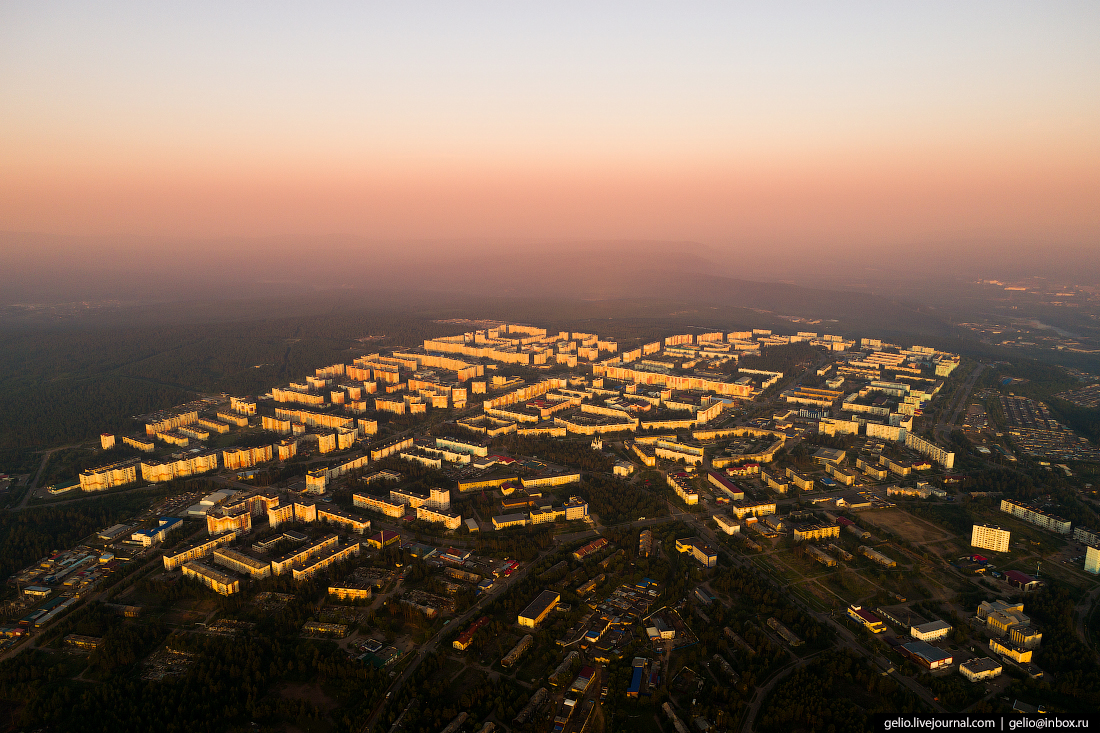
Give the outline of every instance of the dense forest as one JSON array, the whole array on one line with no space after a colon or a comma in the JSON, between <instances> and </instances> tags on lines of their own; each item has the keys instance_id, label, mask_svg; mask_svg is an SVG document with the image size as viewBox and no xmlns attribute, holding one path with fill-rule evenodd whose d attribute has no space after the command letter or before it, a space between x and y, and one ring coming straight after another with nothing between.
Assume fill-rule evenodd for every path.
<instances>
[{"instance_id":1,"label":"dense forest","mask_svg":"<svg viewBox=\"0 0 1100 733\"><path fill-rule=\"evenodd\" d=\"M263 320L246 323L178 324L127 328L59 328L0 332L0 472L30 471L34 450L96 438L100 432L131 432L136 426L131 417L194 399L194 392L253 394L312 372L319 365L349 361L357 353L416 343L424 338L454 332L455 328L393 310L359 311ZM349 351L349 344L370 336L356 352Z\"/></svg>"},{"instance_id":2,"label":"dense forest","mask_svg":"<svg viewBox=\"0 0 1100 733\"><path fill-rule=\"evenodd\" d=\"M562 441L549 438L534 438L519 436L515 434L508 434L497 439L493 444L514 455L535 457L541 460L586 471L609 473L615 461L601 453L592 449L589 441Z\"/></svg>"},{"instance_id":3,"label":"dense forest","mask_svg":"<svg viewBox=\"0 0 1100 733\"><path fill-rule=\"evenodd\" d=\"M324 718L329 730L358 732L388 684L388 678L370 666L352 661L334 643L263 637L226 637L176 633L167 639L167 648L193 660L182 675L147 681L136 674L137 655L115 652L109 660L96 651L90 661L94 668L106 665L113 673L97 684L67 682L55 656L36 649L0 663L0 697L21 703L16 725L27 728L47 726L54 730L88 733L157 729L169 733L213 732L255 721L268 724L302 718L301 722ZM277 683L294 683L320 686L341 705L326 713L311 705L277 694ZM144 631L128 631L139 639L127 648L149 650Z\"/></svg>"},{"instance_id":4,"label":"dense forest","mask_svg":"<svg viewBox=\"0 0 1100 733\"><path fill-rule=\"evenodd\" d=\"M918 701L892 679L876 673L862 658L846 651L829 651L805 667L795 671L781 681L769 695L757 718L756 729L768 733L785 733L792 730L826 730L838 733L860 733L871 729L869 715L876 713L892 713L911 714L918 711Z\"/></svg>"},{"instance_id":5,"label":"dense forest","mask_svg":"<svg viewBox=\"0 0 1100 733\"><path fill-rule=\"evenodd\" d=\"M668 515L668 509L666 503L654 493L642 490L627 482L617 478L590 475L578 484L570 488L571 493L575 493L588 502L590 513L597 515L603 524L615 524L637 520L642 517L654 517Z\"/></svg>"},{"instance_id":6,"label":"dense forest","mask_svg":"<svg viewBox=\"0 0 1100 733\"><path fill-rule=\"evenodd\" d=\"M746 356L735 363L734 369L745 368L779 372L783 373L785 377L794 377L816 362L821 356L821 351L816 347L804 342L797 342L789 345L768 346L761 348L759 356Z\"/></svg>"}]
</instances>

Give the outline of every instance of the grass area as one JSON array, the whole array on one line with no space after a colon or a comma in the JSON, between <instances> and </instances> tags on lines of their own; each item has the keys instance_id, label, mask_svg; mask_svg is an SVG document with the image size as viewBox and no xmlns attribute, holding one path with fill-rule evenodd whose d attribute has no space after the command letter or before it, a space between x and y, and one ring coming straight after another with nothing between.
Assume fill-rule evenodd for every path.
<instances>
[{"instance_id":1,"label":"grass area","mask_svg":"<svg viewBox=\"0 0 1100 733\"><path fill-rule=\"evenodd\" d=\"M846 569L828 576L821 580L822 584L837 594L848 604L857 603L866 597L873 596L878 590L853 569Z\"/></svg>"}]
</instances>

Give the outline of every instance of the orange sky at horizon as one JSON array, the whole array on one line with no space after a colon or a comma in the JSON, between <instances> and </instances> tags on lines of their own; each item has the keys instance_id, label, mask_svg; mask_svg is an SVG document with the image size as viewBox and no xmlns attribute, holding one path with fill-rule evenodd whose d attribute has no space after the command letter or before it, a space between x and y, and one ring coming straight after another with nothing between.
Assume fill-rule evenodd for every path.
<instances>
[{"instance_id":1,"label":"orange sky at horizon","mask_svg":"<svg viewBox=\"0 0 1100 733\"><path fill-rule=\"evenodd\" d=\"M789 3L768 11L705 5L679 13L662 6L586 8L535 4L524 10L499 4L466 14L444 5L363 9L339 2L311 12L278 4L269 14L202 3L186 8L111 7L103 16L64 2L53 11L5 6L0 15L0 87L12 103L0 111L0 230L64 234L190 237L350 234L375 238L672 239L727 246L746 243L892 245L956 238L1002 238L1079 246L1100 239L1100 55L1087 30L1100 15L1095 6L1071 3L1043 14L1025 4L928 5L916 10L853 2L830 10Z\"/></svg>"}]
</instances>

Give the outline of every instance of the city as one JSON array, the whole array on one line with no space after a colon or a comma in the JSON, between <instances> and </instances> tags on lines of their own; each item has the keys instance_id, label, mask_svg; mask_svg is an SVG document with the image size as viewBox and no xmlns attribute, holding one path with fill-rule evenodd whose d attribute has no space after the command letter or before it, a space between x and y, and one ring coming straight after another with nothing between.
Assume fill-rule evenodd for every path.
<instances>
[{"instance_id":1,"label":"city","mask_svg":"<svg viewBox=\"0 0 1100 733\"><path fill-rule=\"evenodd\" d=\"M1100 3L563 3L559 2L25 3L0 3L0 733L884 733L906 729L1090 728L1100 719Z\"/></svg>"},{"instance_id":2,"label":"city","mask_svg":"<svg viewBox=\"0 0 1100 733\"><path fill-rule=\"evenodd\" d=\"M1045 630L1025 613L1029 598L1053 581L1099 594L1100 525L1062 518L1057 504L975 485L975 468L985 461L1027 459L1067 477L1098 453L1046 414L1044 404L1001 392L987 365L936 349L803 331L784 335L767 330L678 334L639 344L527 325L480 322L478 329L325 366L259 395L212 395L136 418L132 434L101 434L89 467L41 487L28 474L24 504L155 491L147 508L11 575L2 644L5 656L55 648L76 656L95 654L122 628L156 624L162 638L141 667L142 679L169 679L188 671L195 637L241 638L292 618L300 638L331 640L343 662L384 679L363 726L401 730L433 719L459 731L468 718L477 725L574 731L638 717L630 702L662 698L660 713L672 726L748 730L776 712L769 693L820 655L838 652L883 678L899 704L952 713L1003 700L1016 679L1043 680L1047 673L1036 661ZM469 707L445 720L412 690L426 682L446 695L468 696L488 685L507 694L492 707ZM983 405L1001 407L1004 423L973 418Z\"/></svg>"}]
</instances>

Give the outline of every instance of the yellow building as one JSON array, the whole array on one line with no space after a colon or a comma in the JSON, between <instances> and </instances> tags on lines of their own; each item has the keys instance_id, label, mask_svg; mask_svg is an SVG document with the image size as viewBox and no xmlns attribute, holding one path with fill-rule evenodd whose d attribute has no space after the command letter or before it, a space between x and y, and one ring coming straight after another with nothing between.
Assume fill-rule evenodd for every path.
<instances>
[{"instance_id":1,"label":"yellow building","mask_svg":"<svg viewBox=\"0 0 1100 733\"><path fill-rule=\"evenodd\" d=\"M135 483L138 478L139 461L135 458L83 471L79 475L80 486L82 491L100 491Z\"/></svg>"},{"instance_id":2,"label":"yellow building","mask_svg":"<svg viewBox=\"0 0 1100 733\"><path fill-rule=\"evenodd\" d=\"M248 418L231 412L219 411L215 413L219 420L228 424L238 427L248 427Z\"/></svg>"},{"instance_id":3,"label":"yellow building","mask_svg":"<svg viewBox=\"0 0 1100 733\"><path fill-rule=\"evenodd\" d=\"M191 561L182 566L183 576L192 578L219 594L227 596L239 592L239 580L197 561Z\"/></svg>"},{"instance_id":4,"label":"yellow building","mask_svg":"<svg viewBox=\"0 0 1100 733\"><path fill-rule=\"evenodd\" d=\"M198 421L198 410L190 410L174 414L169 412L156 413L150 416L150 422L146 424L146 431L147 435L156 435L157 433L166 432L174 429Z\"/></svg>"},{"instance_id":5,"label":"yellow building","mask_svg":"<svg viewBox=\"0 0 1100 733\"><path fill-rule=\"evenodd\" d=\"M257 410L257 404L254 400L247 398L230 397L230 409L235 412L242 415L255 415Z\"/></svg>"},{"instance_id":6,"label":"yellow building","mask_svg":"<svg viewBox=\"0 0 1100 733\"><path fill-rule=\"evenodd\" d=\"M1033 649L1027 649L1021 648L1011 643L1006 643L995 638L990 640L989 646L992 651L1022 664L1031 662L1033 655Z\"/></svg>"},{"instance_id":7,"label":"yellow building","mask_svg":"<svg viewBox=\"0 0 1100 733\"><path fill-rule=\"evenodd\" d=\"M421 506L417 508L417 519L419 520L443 524L447 529L454 530L458 529L461 524L461 516L447 510L431 508L427 506Z\"/></svg>"},{"instance_id":8,"label":"yellow building","mask_svg":"<svg viewBox=\"0 0 1100 733\"><path fill-rule=\"evenodd\" d=\"M974 524L972 528L971 546L996 552L1009 552L1010 531L996 526Z\"/></svg>"},{"instance_id":9,"label":"yellow building","mask_svg":"<svg viewBox=\"0 0 1100 733\"><path fill-rule=\"evenodd\" d=\"M347 600L355 600L359 601L370 600L373 592L372 587L369 583L342 582L328 587L328 593L333 596L342 601Z\"/></svg>"},{"instance_id":10,"label":"yellow building","mask_svg":"<svg viewBox=\"0 0 1100 733\"><path fill-rule=\"evenodd\" d=\"M150 453L155 451L155 444L154 440L137 436L123 436L122 439L123 444L141 451Z\"/></svg>"},{"instance_id":11,"label":"yellow building","mask_svg":"<svg viewBox=\"0 0 1100 733\"><path fill-rule=\"evenodd\" d=\"M404 516L406 509L404 504L379 497L369 495L357 494L353 494L353 503L356 507L378 512L390 517L396 518L400 518Z\"/></svg>"},{"instance_id":12,"label":"yellow building","mask_svg":"<svg viewBox=\"0 0 1100 733\"><path fill-rule=\"evenodd\" d=\"M334 545L315 555L310 556L301 567L292 568L292 577L297 581L307 580L328 567L332 565L358 556L360 551L360 544L355 541L344 547Z\"/></svg>"},{"instance_id":13,"label":"yellow building","mask_svg":"<svg viewBox=\"0 0 1100 733\"><path fill-rule=\"evenodd\" d=\"M170 571L177 569L186 563L209 555L218 547L226 545L235 540L237 535L234 531L225 534L200 541L175 550L166 551L162 557L165 570Z\"/></svg>"},{"instance_id":14,"label":"yellow building","mask_svg":"<svg viewBox=\"0 0 1100 733\"><path fill-rule=\"evenodd\" d=\"M177 460L164 462L150 461L142 461L140 465L143 480L153 483L169 481L180 478L184 478L209 472L218 469L218 460L217 453L213 451L190 454Z\"/></svg>"},{"instance_id":15,"label":"yellow building","mask_svg":"<svg viewBox=\"0 0 1100 733\"><path fill-rule=\"evenodd\" d=\"M839 536L840 525L820 524L815 523L793 528L793 537L794 541L815 541Z\"/></svg>"},{"instance_id":16,"label":"yellow building","mask_svg":"<svg viewBox=\"0 0 1100 733\"><path fill-rule=\"evenodd\" d=\"M230 531L238 533L248 533L252 530L251 514L246 507L240 507L236 511L220 510L209 511L206 515L208 534L213 536Z\"/></svg>"},{"instance_id":17,"label":"yellow building","mask_svg":"<svg viewBox=\"0 0 1100 733\"><path fill-rule=\"evenodd\" d=\"M221 548L214 551L213 558L214 562L236 572L249 576L254 579L262 579L271 575L271 568L270 563L257 559L231 548Z\"/></svg>"},{"instance_id":18,"label":"yellow building","mask_svg":"<svg viewBox=\"0 0 1100 733\"><path fill-rule=\"evenodd\" d=\"M271 445L250 448L233 448L225 449L222 454L224 469L240 469L253 467L259 463L272 460L273 450Z\"/></svg>"},{"instance_id":19,"label":"yellow building","mask_svg":"<svg viewBox=\"0 0 1100 733\"><path fill-rule=\"evenodd\" d=\"M560 600L560 594L550 590L544 590L518 615L518 625L531 628L537 627L557 606Z\"/></svg>"}]
</instances>

